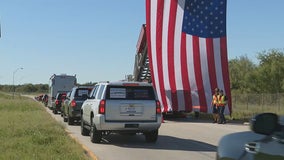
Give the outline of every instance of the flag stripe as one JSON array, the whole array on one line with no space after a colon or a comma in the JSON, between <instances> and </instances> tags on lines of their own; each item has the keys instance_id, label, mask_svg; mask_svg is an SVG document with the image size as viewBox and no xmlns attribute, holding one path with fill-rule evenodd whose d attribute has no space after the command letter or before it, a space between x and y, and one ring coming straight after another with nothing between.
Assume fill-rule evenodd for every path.
<instances>
[{"instance_id":1,"label":"flag stripe","mask_svg":"<svg viewBox=\"0 0 284 160\"><path fill-rule=\"evenodd\" d=\"M212 96L211 91L210 79L209 77L208 64L207 49L208 47L206 42L206 38L199 38L200 42L200 54L202 74L203 84L203 88L205 99L205 106L202 106L202 112L208 112L208 107L211 101Z\"/></svg>"},{"instance_id":2,"label":"flag stripe","mask_svg":"<svg viewBox=\"0 0 284 160\"><path fill-rule=\"evenodd\" d=\"M153 73L158 75L158 77L157 77L160 87L160 98L164 107L164 110L168 110L168 106L166 98L166 96L164 88L165 88L164 83L164 75L162 74L166 73L163 71L163 54L162 49L163 47L161 41L162 43L164 29L163 28L163 21L164 5L164 1L162 0L158 0L157 7L157 11L156 28L157 26L156 33L156 38L157 36L156 42L155 42L157 46L156 51L157 57L156 61L157 67L156 73ZM166 29L165 31L167 31Z\"/></svg>"},{"instance_id":3,"label":"flag stripe","mask_svg":"<svg viewBox=\"0 0 284 160\"><path fill-rule=\"evenodd\" d=\"M220 49L222 54L221 56L222 66L223 79L224 85L225 86L224 89L226 96L227 94L228 100L228 107L225 108L225 113L227 114L232 113L232 109L231 107L232 105L231 100L230 83L229 74L228 65L227 48L227 41L226 37L222 37L220 40L221 45Z\"/></svg>"},{"instance_id":4,"label":"flag stripe","mask_svg":"<svg viewBox=\"0 0 284 160\"><path fill-rule=\"evenodd\" d=\"M169 90L166 91L171 94L172 104L172 108L174 111L178 110L178 104L176 91L175 72L175 62L174 64L175 58L175 52L174 48L175 36L175 29L176 15L177 3L173 2L175 1L169 1L171 2L170 7L170 12L169 10L170 16L169 15L168 33L168 46L167 44L168 50L168 55L167 53L168 59L168 66L169 78L168 78L170 83Z\"/></svg>"},{"instance_id":5,"label":"flag stripe","mask_svg":"<svg viewBox=\"0 0 284 160\"><path fill-rule=\"evenodd\" d=\"M190 92L191 90L189 82L189 80L188 76L190 76L188 70L187 64L188 64L187 60L186 41L186 34L184 33L182 33L181 42L181 60L180 58L181 64L181 74L183 75L182 77L182 81L184 92L185 107L185 111L191 111L192 109L192 103L191 92Z\"/></svg>"},{"instance_id":6,"label":"flag stripe","mask_svg":"<svg viewBox=\"0 0 284 160\"><path fill-rule=\"evenodd\" d=\"M214 55L213 40L212 38L208 38L206 41L207 50L206 53L207 51L208 62L208 66L210 81L212 94L214 94L214 89L218 87L217 83L216 72L215 59Z\"/></svg>"},{"instance_id":7,"label":"flag stripe","mask_svg":"<svg viewBox=\"0 0 284 160\"><path fill-rule=\"evenodd\" d=\"M164 105L166 106L167 110L168 111L172 111L172 105L171 100L172 102L171 93L166 91L171 91L169 79L168 64L168 54L167 56L168 51L168 47L166 47L168 44L168 39L169 39L168 35L168 31L169 17L170 13L169 10L171 1L164 1L164 7L163 24L163 30L162 49L163 57L162 55L162 60L164 65L162 66L163 68L163 73L164 87L163 89L165 93L164 97L166 101Z\"/></svg>"},{"instance_id":8,"label":"flag stripe","mask_svg":"<svg viewBox=\"0 0 284 160\"><path fill-rule=\"evenodd\" d=\"M199 96L200 111L202 112L206 112L208 110L203 108L207 107L203 84L202 70L201 65L200 48L199 37L193 36L193 49L194 67L196 80L197 88L197 92Z\"/></svg>"},{"instance_id":9,"label":"flag stripe","mask_svg":"<svg viewBox=\"0 0 284 160\"><path fill-rule=\"evenodd\" d=\"M174 53L175 57L174 58L175 74L175 78L177 94L177 102L178 106L174 109L176 110L180 110L184 111L185 109L184 89L184 87L182 82L182 78L183 74L182 75L181 51L181 46L182 40L181 35L182 37L182 32L179 32L182 30L182 26L183 22L181 18L176 18L175 26L175 30L174 35L175 35L174 42ZM177 8L176 11L176 17L183 17L183 8L179 5L174 6Z\"/></svg>"},{"instance_id":10,"label":"flag stripe","mask_svg":"<svg viewBox=\"0 0 284 160\"><path fill-rule=\"evenodd\" d=\"M197 85L196 80L195 73L193 51L193 37L190 35L186 35L186 39L187 45L186 44L187 54L188 67L189 75L188 73L189 79L189 80L191 91L192 107L197 106L199 106L199 97ZM194 107L194 111L199 111L199 109L195 108Z\"/></svg>"},{"instance_id":11,"label":"flag stripe","mask_svg":"<svg viewBox=\"0 0 284 160\"><path fill-rule=\"evenodd\" d=\"M209 78L210 76L209 80L210 78L211 89L208 93L210 93L210 91L211 91L211 96L212 95L214 94L214 89L218 87L217 83L216 72L216 71L214 52L213 39L211 38L207 38L206 42L207 50L208 64ZM208 107L209 113L212 113L213 108L212 107Z\"/></svg>"},{"instance_id":12,"label":"flag stripe","mask_svg":"<svg viewBox=\"0 0 284 160\"><path fill-rule=\"evenodd\" d=\"M160 85L157 80L157 77L156 73L157 71L156 59L155 47L156 49L155 43L152 43L152 40L155 41L155 34L151 34L154 33L155 33L156 27L155 29L156 12L156 5L150 3L152 2L148 0L146 0L146 28L148 51L149 63L151 68L150 73L151 71L151 76L153 85L157 91L157 94L160 99L161 95L160 90ZM153 9L154 7L155 9Z\"/></svg>"}]
</instances>

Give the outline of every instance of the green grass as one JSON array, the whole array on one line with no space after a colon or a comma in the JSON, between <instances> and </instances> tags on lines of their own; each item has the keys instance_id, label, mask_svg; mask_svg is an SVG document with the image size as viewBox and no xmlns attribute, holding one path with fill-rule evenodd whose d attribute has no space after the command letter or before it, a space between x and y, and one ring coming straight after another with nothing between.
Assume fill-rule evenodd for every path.
<instances>
[{"instance_id":1,"label":"green grass","mask_svg":"<svg viewBox=\"0 0 284 160\"><path fill-rule=\"evenodd\" d=\"M16 96L13 100L11 96L0 93L0 144L0 159L15 159L28 160L32 159L51 160L51 159L58 160L63 160L67 159L72 160L83 160L90 159L84 152L81 146L68 136L64 129L64 127L55 121L45 110L42 105L28 98Z\"/></svg>"}]
</instances>

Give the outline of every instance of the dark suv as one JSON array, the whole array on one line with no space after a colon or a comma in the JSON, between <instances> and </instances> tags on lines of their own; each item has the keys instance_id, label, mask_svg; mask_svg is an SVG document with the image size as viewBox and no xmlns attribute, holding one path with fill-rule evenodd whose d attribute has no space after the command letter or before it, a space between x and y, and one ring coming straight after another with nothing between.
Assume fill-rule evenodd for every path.
<instances>
[{"instance_id":1,"label":"dark suv","mask_svg":"<svg viewBox=\"0 0 284 160\"><path fill-rule=\"evenodd\" d=\"M59 112L57 111L62 112L61 110L62 104L62 103L66 98L66 93L57 93L55 100L55 107L53 109L53 113L56 114Z\"/></svg>"},{"instance_id":2,"label":"dark suv","mask_svg":"<svg viewBox=\"0 0 284 160\"><path fill-rule=\"evenodd\" d=\"M70 93L66 98L63 104L62 109L62 116L64 120L64 122L67 122L67 120L69 125L75 124L74 123L75 120L80 120L81 117L80 114L81 107L83 103L88 97L89 94L93 88L93 86L76 86L78 87L73 87Z\"/></svg>"}]
</instances>

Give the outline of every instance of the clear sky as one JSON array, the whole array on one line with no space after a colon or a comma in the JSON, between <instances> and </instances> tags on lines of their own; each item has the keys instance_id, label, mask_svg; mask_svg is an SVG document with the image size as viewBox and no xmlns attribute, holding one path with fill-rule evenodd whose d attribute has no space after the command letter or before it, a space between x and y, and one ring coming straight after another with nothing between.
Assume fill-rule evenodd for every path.
<instances>
[{"instance_id":1,"label":"clear sky","mask_svg":"<svg viewBox=\"0 0 284 160\"><path fill-rule=\"evenodd\" d=\"M51 75L64 73L71 75L76 74L79 83L104 81L108 80L111 81L124 79L126 75L133 73L136 45L142 24L145 24L145 0L110 0L106 1L98 0L0 0L0 21L2 34L0 40L0 84L12 84L13 80L13 71L18 71L14 74L15 84L23 84L30 83L37 84L41 83L48 84ZM256 63L256 56L258 52L271 49L284 49L284 23L283 19L284 13L284 0L273 0L269 1L261 0L227 0L227 31L228 55L229 59L245 56L252 60ZM21 67L25 68L22 70L16 70Z\"/></svg>"}]
</instances>

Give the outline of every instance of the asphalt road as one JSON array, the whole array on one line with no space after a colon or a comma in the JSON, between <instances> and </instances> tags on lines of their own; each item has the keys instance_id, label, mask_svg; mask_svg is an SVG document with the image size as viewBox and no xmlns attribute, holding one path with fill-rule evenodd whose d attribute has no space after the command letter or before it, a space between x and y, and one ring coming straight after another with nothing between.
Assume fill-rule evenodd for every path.
<instances>
[{"instance_id":1,"label":"asphalt road","mask_svg":"<svg viewBox=\"0 0 284 160\"><path fill-rule=\"evenodd\" d=\"M159 137L157 143L146 143L143 135L126 135L112 134L104 138L102 144L97 144L91 143L89 136L82 136L80 133L80 123L70 126L64 122L62 117L59 114L55 115L47 108L46 110L60 123L66 126L66 131L79 143L90 152L94 159L103 160L190 160L188 159L197 160L210 160L215 159L218 142L223 135L231 133L249 130L247 125L233 123L221 124L214 124L208 121L200 120L189 118L165 120L159 131Z\"/></svg>"}]
</instances>

